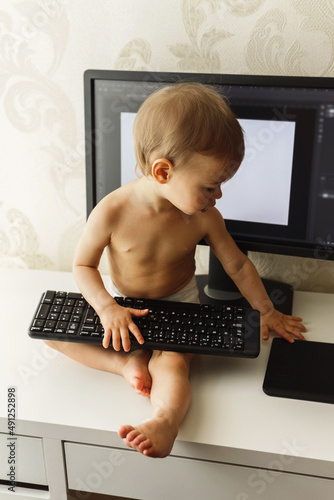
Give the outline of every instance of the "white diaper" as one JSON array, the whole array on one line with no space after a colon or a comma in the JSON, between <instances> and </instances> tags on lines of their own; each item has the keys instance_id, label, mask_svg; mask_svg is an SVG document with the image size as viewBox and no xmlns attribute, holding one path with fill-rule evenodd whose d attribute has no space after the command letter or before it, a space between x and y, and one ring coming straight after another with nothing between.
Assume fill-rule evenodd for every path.
<instances>
[{"instance_id":1,"label":"white diaper","mask_svg":"<svg viewBox=\"0 0 334 500\"><path fill-rule=\"evenodd\" d=\"M177 292L169 296L160 298L160 300L172 301L181 302L186 302L199 303L199 294L195 274L187 285ZM125 297L125 295L120 292L111 280L110 280L108 289L109 293L113 296L118 296Z\"/></svg>"}]
</instances>

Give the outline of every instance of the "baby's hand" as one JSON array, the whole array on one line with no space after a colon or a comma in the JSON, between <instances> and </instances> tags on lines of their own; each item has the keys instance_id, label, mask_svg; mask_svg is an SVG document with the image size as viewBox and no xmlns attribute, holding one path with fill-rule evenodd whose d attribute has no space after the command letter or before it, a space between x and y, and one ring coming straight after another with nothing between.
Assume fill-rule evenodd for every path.
<instances>
[{"instance_id":1,"label":"baby's hand","mask_svg":"<svg viewBox=\"0 0 334 500\"><path fill-rule=\"evenodd\" d=\"M134 335L136 339L140 344L144 344L144 340L137 325L133 322L132 317L133 316L139 317L144 316L148 313L148 309L141 310L123 307L117 304L112 303L106 307L100 315L101 322L103 326L104 330L103 347L108 348L111 339L114 350L119 351L122 345L125 352L130 351L131 345L129 335L129 331Z\"/></svg>"},{"instance_id":2,"label":"baby's hand","mask_svg":"<svg viewBox=\"0 0 334 500\"><path fill-rule=\"evenodd\" d=\"M269 312L265 314L261 315L261 328L262 338L266 341L269 337L269 332L273 332L277 334L287 340L288 342L293 343L294 341L293 336L301 340L306 340L302 333L307 331L305 327L301 322L303 318L285 315L278 311L274 309Z\"/></svg>"}]
</instances>

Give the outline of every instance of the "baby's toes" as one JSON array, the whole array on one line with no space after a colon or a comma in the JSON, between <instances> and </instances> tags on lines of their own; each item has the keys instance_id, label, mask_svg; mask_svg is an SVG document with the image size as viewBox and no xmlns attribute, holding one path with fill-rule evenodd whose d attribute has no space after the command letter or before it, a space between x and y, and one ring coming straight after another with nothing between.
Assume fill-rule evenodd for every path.
<instances>
[{"instance_id":1,"label":"baby's toes","mask_svg":"<svg viewBox=\"0 0 334 500\"><path fill-rule=\"evenodd\" d=\"M124 425L120 427L118 432L119 436L123 439L127 438L128 434L135 429L132 426L128 425Z\"/></svg>"},{"instance_id":2,"label":"baby's toes","mask_svg":"<svg viewBox=\"0 0 334 500\"><path fill-rule=\"evenodd\" d=\"M125 438L128 443L134 444L135 440L139 438L140 438L141 434L142 435L138 429L132 429L126 436L126 438Z\"/></svg>"},{"instance_id":3,"label":"baby's toes","mask_svg":"<svg viewBox=\"0 0 334 500\"><path fill-rule=\"evenodd\" d=\"M132 444L137 448L138 447L142 447L146 448L147 447L146 444L149 445L150 440L144 434L140 433L137 437L132 440ZM149 443L144 443L147 441Z\"/></svg>"}]
</instances>

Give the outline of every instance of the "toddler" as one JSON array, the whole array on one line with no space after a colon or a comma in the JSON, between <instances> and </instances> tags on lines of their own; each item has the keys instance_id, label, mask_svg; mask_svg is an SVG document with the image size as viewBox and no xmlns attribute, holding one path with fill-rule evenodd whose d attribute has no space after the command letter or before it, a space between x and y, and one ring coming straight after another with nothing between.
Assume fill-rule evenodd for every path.
<instances>
[{"instance_id":1,"label":"toddler","mask_svg":"<svg viewBox=\"0 0 334 500\"><path fill-rule=\"evenodd\" d=\"M136 426L124 425L119 428L119 435L127 445L150 457L164 457L170 453L180 425L190 405L189 365L194 355L167 351L131 350L130 331L141 344L145 341L132 318L146 315L148 311L123 308L113 299L112 294L159 299L198 302L198 293L194 276L196 244L202 239L206 241L252 307L260 310L262 337L267 340L270 330L292 342L294 337L304 339L302 332L306 331L301 318L286 316L275 310L251 261L240 251L227 231L222 215L214 208L216 200L222 197L222 185L234 175L243 159L244 149L243 132L236 118L222 97L213 89L197 83L181 83L164 87L150 95L139 109L134 124L134 140L137 165L143 176L110 193L92 211L76 251L73 270L76 281L83 295L99 315L105 331L102 347L83 344L66 344L66 354L76 360L92 367L122 375L139 394L150 398L153 410L152 419ZM107 291L98 270L100 259L105 248L107 253L113 292ZM55 348L64 351L59 342L47 342Z\"/></svg>"}]
</instances>

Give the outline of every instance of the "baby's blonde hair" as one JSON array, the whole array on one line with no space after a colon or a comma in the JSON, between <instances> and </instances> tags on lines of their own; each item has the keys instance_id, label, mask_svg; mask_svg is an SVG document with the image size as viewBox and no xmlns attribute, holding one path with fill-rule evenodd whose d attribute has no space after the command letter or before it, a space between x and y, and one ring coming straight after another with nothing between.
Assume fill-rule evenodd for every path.
<instances>
[{"instance_id":1,"label":"baby's blonde hair","mask_svg":"<svg viewBox=\"0 0 334 500\"><path fill-rule=\"evenodd\" d=\"M233 164L232 170L236 171L244 156L244 141L242 129L234 114L221 95L212 88L199 83L179 83L166 86L152 93L142 104L135 118L133 132L137 165L145 176L151 175L151 166L156 158L167 158L175 167L188 159L192 154L197 153L223 159L228 163Z\"/></svg>"}]
</instances>

